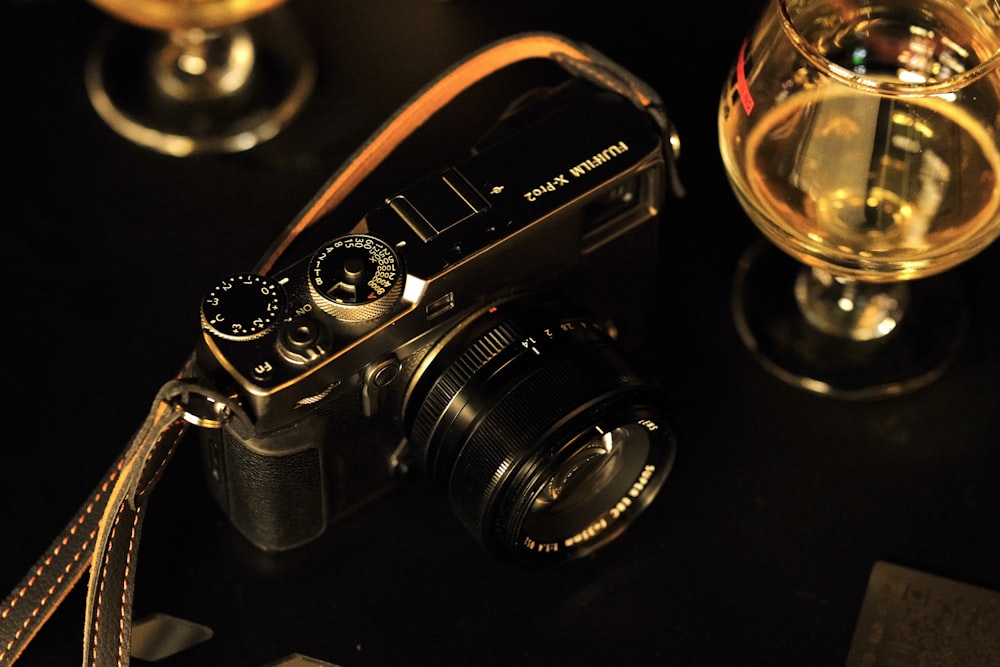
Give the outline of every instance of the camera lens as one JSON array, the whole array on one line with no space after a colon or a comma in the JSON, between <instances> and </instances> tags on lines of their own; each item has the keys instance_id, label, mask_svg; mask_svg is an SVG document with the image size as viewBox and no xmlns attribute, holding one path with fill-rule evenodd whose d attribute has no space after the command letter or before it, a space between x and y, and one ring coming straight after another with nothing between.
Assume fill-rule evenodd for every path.
<instances>
[{"instance_id":1,"label":"camera lens","mask_svg":"<svg viewBox=\"0 0 1000 667\"><path fill-rule=\"evenodd\" d=\"M459 325L430 351L417 371L406 400L404 419L416 466L446 491L455 515L489 551L502 559L530 564L554 563L584 556L614 540L653 499L671 469L675 445L657 384L635 374L617 343L597 323L561 305L532 302L513 302L496 306Z\"/></svg>"}]
</instances>

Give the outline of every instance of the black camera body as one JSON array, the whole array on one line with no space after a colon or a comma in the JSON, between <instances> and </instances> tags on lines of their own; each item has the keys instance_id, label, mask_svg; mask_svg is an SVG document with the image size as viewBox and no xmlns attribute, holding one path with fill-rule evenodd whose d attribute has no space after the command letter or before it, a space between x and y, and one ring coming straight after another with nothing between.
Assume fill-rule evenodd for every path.
<instances>
[{"instance_id":1,"label":"black camera body","mask_svg":"<svg viewBox=\"0 0 1000 667\"><path fill-rule=\"evenodd\" d=\"M566 560L586 554L614 539L651 501L671 469L675 445L659 386L635 371L628 358L650 330L650 294L657 289L658 215L666 196L666 151L661 130L643 110L615 94L577 80L509 112L467 158L389 197L350 228L338 227L335 213L317 223L331 238L312 254L269 276L245 274L224 279L204 297L197 363L205 377L242 407L254 425L249 437L230 428L202 429L205 466L213 495L237 529L262 550L285 550L313 540L338 518L397 485L405 472L414 470L445 490L457 517L496 557L529 563Z\"/></svg>"}]
</instances>

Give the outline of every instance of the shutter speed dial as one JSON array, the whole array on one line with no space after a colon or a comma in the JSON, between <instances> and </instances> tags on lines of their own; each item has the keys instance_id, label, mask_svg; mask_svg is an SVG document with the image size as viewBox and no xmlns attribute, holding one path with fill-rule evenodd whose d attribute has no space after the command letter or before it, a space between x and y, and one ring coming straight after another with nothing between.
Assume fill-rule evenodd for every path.
<instances>
[{"instance_id":1,"label":"shutter speed dial","mask_svg":"<svg viewBox=\"0 0 1000 667\"><path fill-rule=\"evenodd\" d=\"M318 307L328 314L344 322L362 322L374 320L384 315L397 303L402 292L403 277L398 256L392 247L376 237L365 235L350 235L337 238L323 245L312 257L308 274L310 294Z\"/></svg>"},{"instance_id":2,"label":"shutter speed dial","mask_svg":"<svg viewBox=\"0 0 1000 667\"><path fill-rule=\"evenodd\" d=\"M270 277L254 274L237 274L223 279L211 289L201 303L201 319L203 328L210 333L221 338L238 341L252 340L263 336L274 324L282 319L287 305L287 298L283 287Z\"/></svg>"}]
</instances>

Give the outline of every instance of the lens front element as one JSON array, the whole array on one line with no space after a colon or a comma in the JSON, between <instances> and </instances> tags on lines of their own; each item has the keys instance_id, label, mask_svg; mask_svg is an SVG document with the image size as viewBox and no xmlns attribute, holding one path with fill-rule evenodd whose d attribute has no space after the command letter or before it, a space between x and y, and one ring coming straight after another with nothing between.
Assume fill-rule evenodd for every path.
<instances>
[{"instance_id":1,"label":"lens front element","mask_svg":"<svg viewBox=\"0 0 1000 667\"><path fill-rule=\"evenodd\" d=\"M637 513L639 508L632 508L637 502L648 502L652 495L640 501L656 471L656 466L646 464L652 451L651 433L652 421L643 425L631 423L606 431L594 426L593 433L581 436L582 444L571 442L564 460L555 460L555 471L543 472L539 479L543 482L539 492L533 499L522 524L524 547L536 550L559 548L560 539L568 546L573 546L601 538L601 542L609 541L608 531L619 534L623 515L627 512Z\"/></svg>"},{"instance_id":2,"label":"lens front element","mask_svg":"<svg viewBox=\"0 0 1000 667\"><path fill-rule=\"evenodd\" d=\"M462 325L432 351L415 378L404 413L416 465L447 491L454 513L490 552L503 559L533 564L560 562L589 554L616 538L653 499L673 465L674 436L666 421L658 386L634 373L615 342L593 320L554 311L552 305L513 303L494 308Z\"/></svg>"}]
</instances>

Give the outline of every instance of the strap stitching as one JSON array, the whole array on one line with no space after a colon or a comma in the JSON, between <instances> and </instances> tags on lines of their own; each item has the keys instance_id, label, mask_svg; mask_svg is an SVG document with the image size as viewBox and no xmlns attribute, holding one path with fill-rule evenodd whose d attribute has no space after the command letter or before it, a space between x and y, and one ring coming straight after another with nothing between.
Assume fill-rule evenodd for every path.
<instances>
[{"instance_id":1,"label":"strap stitching","mask_svg":"<svg viewBox=\"0 0 1000 667\"><path fill-rule=\"evenodd\" d=\"M126 640L125 635L128 622L129 607L128 603L129 579L133 555L138 544L137 536L142 514L142 504L136 504L130 534L128 548L125 554L125 564L119 611L118 632L117 665L125 665L124 649ZM108 576L108 568L119 523L129 501L125 500L119 507L106 547L104 561L99 579L97 604L95 605L91 657L92 665L98 665L98 649L100 630L100 615L103 593ZM136 497L142 497L158 480L184 432L186 424L182 419L178 419L163 428L147 454L144 465L153 460L159 446L173 429L180 427L164 456L159 457L157 468L142 487L136 491Z\"/></svg>"},{"instance_id":2,"label":"strap stitching","mask_svg":"<svg viewBox=\"0 0 1000 667\"><path fill-rule=\"evenodd\" d=\"M126 640L125 636L129 618L128 594L129 590L129 577L132 567L133 554L138 543L137 538L138 528L143 507L138 505L133 519L129 539L129 544L126 556L125 570L122 584L121 601L119 612L118 655L118 665L124 665L123 657Z\"/></svg>"},{"instance_id":3,"label":"strap stitching","mask_svg":"<svg viewBox=\"0 0 1000 667\"><path fill-rule=\"evenodd\" d=\"M84 525L103 495L115 480L123 465L125 459L119 459L114 469L104 482L84 511L76 519L76 524L71 527L68 535L64 536L61 542L52 549L52 553L37 570L26 586L22 587L0 614L0 618L6 619L22 599L27 596L33 586L41 579L47 567L51 565L62 550L76 534L79 527ZM66 565L63 572L57 577L54 585L50 586L46 593L26 617L14 636L0 652L1 661L15 645L24 632L48 602L52 595L79 561L98 531L94 528L73 555L72 561Z\"/></svg>"},{"instance_id":4,"label":"strap stitching","mask_svg":"<svg viewBox=\"0 0 1000 667\"><path fill-rule=\"evenodd\" d=\"M97 603L95 607L93 626L93 636L91 652L91 665L98 665L98 656L99 640L100 634L99 630L101 621L101 607L103 603L103 594L109 562L113 551L112 547L115 541L117 533L117 529L124 509L127 501L123 501L120 506L111 529L107 542L107 547L102 568L102 575L98 586Z\"/></svg>"},{"instance_id":5,"label":"strap stitching","mask_svg":"<svg viewBox=\"0 0 1000 667\"><path fill-rule=\"evenodd\" d=\"M172 439L171 444L165 455L159 458L158 468L149 478L145 484L136 493L136 497L142 497L152 488L161 476L169 460L171 459L177 443L184 434L186 430L187 423L180 418L165 427L157 439L155 444L150 450L146 459L146 464L153 460L157 445L162 443L164 439L170 431L176 427L180 429Z\"/></svg>"}]
</instances>

